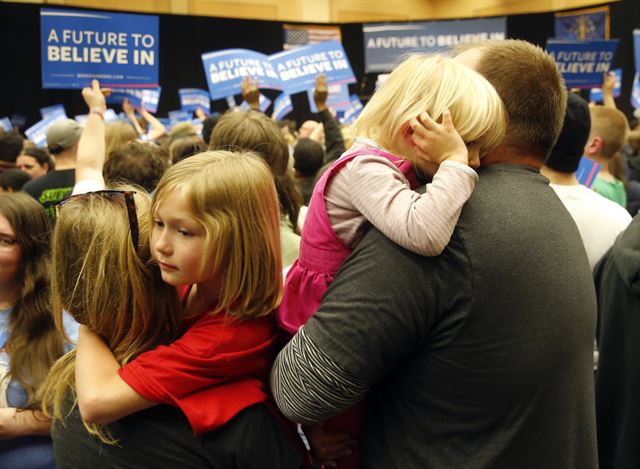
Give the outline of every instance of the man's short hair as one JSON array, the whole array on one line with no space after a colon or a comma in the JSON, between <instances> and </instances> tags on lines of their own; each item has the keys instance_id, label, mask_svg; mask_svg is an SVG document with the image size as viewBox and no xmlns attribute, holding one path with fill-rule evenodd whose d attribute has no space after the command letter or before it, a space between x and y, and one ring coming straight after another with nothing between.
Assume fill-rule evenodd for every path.
<instances>
[{"instance_id":1,"label":"man's short hair","mask_svg":"<svg viewBox=\"0 0 640 469\"><path fill-rule=\"evenodd\" d=\"M317 142L308 138L299 139L294 148L293 154L294 160L294 168L302 177L314 177L317 172L324 162L325 152L322 146Z\"/></svg>"},{"instance_id":2,"label":"man's short hair","mask_svg":"<svg viewBox=\"0 0 640 469\"><path fill-rule=\"evenodd\" d=\"M21 153L23 146L23 139L17 134L13 132L0 132L0 161L11 163L15 163L17 156Z\"/></svg>"},{"instance_id":3,"label":"man's short hair","mask_svg":"<svg viewBox=\"0 0 640 469\"><path fill-rule=\"evenodd\" d=\"M20 191L25 184L31 180L31 176L27 173L19 169L15 168L13 169L9 169L0 173L0 187L5 191L16 192Z\"/></svg>"},{"instance_id":4,"label":"man's short hair","mask_svg":"<svg viewBox=\"0 0 640 469\"><path fill-rule=\"evenodd\" d=\"M521 152L535 156L544 161L555 144L563 124L567 99L563 80L553 59L541 48L522 40L508 40L504 41L489 41L479 45L482 52L475 69L489 80L502 99L507 112L508 122L507 132L503 142L504 146L515 148Z\"/></svg>"},{"instance_id":5,"label":"man's short hair","mask_svg":"<svg viewBox=\"0 0 640 469\"><path fill-rule=\"evenodd\" d=\"M109 185L113 185L117 183L134 184L140 186L149 192L153 191L158 182L168 167L168 156L166 150L154 144L134 141L127 144L123 147L112 152L109 156L105 163L103 172L105 180Z\"/></svg>"},{"instance_id":6,"label":"man's short hair","mask_svg":"<svg viewBox=\"0 0 640 469\"><path fill-rule=\"evenodd\" d=\"M592 126L591 127L590 140L595 137L600 137L602 140L602 147L599 155L606 158L612 158L620 151L626 142L628 129L628 122L624 114L620 111L616 109L603 106L595 106L590 109Z\"/></svg>"}]
</instances>

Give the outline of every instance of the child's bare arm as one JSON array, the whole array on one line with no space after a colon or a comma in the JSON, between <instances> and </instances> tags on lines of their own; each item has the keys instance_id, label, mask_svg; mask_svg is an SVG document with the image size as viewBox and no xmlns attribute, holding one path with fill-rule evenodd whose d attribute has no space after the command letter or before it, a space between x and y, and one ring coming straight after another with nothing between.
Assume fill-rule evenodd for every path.
<instances>
[{"instance_id":1,"label":"child's bare arm","mask_svg":"<svg viewBox=\"0 0 640 469\"><path fill-rule=\"evenodd\" d=\"M157 403L146 399L139 394L124 381L118 374L120 367L112 352L98 335L83 325L79 329L76 357L76 387L79 409L83 419L88 422L107 424L141 410L157 405Z\"/></svg>"}]
</instances>

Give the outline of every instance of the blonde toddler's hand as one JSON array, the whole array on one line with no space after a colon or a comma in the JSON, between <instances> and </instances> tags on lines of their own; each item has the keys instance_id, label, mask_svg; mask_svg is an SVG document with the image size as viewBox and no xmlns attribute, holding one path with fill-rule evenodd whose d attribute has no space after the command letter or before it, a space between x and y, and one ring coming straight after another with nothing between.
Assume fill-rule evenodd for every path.
<instances>
[{"instance_id":1,"label":"blonde toddler's hand","mask_svg":"<svg viewBox=\"0 0 640 469\"><path fill-rule=\"evenodd\" d=\"M425 111L410 122L410 127L412 132L411 137L413 143L416 149L416 153L418 157L433 163L439 164L446 160L455 161L464 164L468 164L468 151L464 142L453 125L451 115L449 110L445 110L442 115L442 123L438 123L431 118Z\"/></svg>"}]
</instances>

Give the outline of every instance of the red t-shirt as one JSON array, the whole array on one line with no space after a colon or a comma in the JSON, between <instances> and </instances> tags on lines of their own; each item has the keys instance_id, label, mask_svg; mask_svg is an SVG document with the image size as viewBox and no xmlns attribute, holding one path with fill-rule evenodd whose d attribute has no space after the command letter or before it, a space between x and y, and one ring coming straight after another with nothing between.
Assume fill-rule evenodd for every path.
<instances>
[{"instance_id":1,"label":"red t-shirt","mask_svg":"<svg viewBox=\"0 0 640 469\"><path fill-rule=\"evenodd\" d=\"M213 315L206 312L185 320L182 325L183 335L174 342L142 354L119 370L122 379L147 400L180 407L188 419L195 435L217 428L227 422L243 409L269 399L267 382L270 368L276 352L277 333L274 318L270 316L240 321L224 314ZM183 296L189 289L185 287L180 289Z\"/></svg>"}]
</instances>

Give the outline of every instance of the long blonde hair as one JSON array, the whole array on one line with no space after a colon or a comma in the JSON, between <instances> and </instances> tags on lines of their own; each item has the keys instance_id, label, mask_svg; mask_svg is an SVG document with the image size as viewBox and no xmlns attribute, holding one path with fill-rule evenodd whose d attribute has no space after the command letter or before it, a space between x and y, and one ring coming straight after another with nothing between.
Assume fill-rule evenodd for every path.
<instances>
[{"instance_id":1,"label":"long blonde hair","mask_svg":"<svg viewBox=\"0 0 640 469\"><path fill-rule=\"evenodd\" d=\"M395 153L401 148L402 130L409 121L425 111L435 120L439 120L446 109L450 110L454 126L465 142L477 142L480 146L482 154L502 141L506 127L506 116L502 102L496 91L487 80L474 71L451 58L414 53L397 66L384 83L374 94L353 125L354 135L375 140Z\"/></svg>"},{"instance_id":2,"label":"long blonde hair","mask_svg":"<svg viewBox=\"0 0 640 469\"><path fill-rule=\"evenodd\" d=\"M174 190L179 187L187 202L192 216L202 224L206 233L205 253L201 267L203 272L215 273L221 277L221 295L213 312L225 312L234 317L244 319L266 315L273 311L280 303L282 284L279 227L279 205L271 171L260 157L249 152L208 151L188 158L171 167L160 180L152 202L152 213L165 198L171 197Z\"/></svg>"},{"instance_id":3,"label":"long blonde hair","mask_svg":"<svg viewBox=\"0 0 640 469\"><path fill-rule=\"evenodd\" d=\"M173 340L181 314L181 306L175 289L162 281L159 270L152 260L149 245L149 198L140 191L134 196L139 230L138 247L133 244L130 224L124 198L121 194L105 195L99 192L74 196L61 208L53 235L52 292L55 318L58 328L62 330L62 309L68 310L78 323L86 326L101 336L120 364L125 364L141 353ZM75 350L65 355L52 369L44 389L43 404L44 413L64 421L64 401L70 392L75 397ZM102 426L85 423L85 428L108 443L114 442Z\"/></svg>"}]
</instances>

